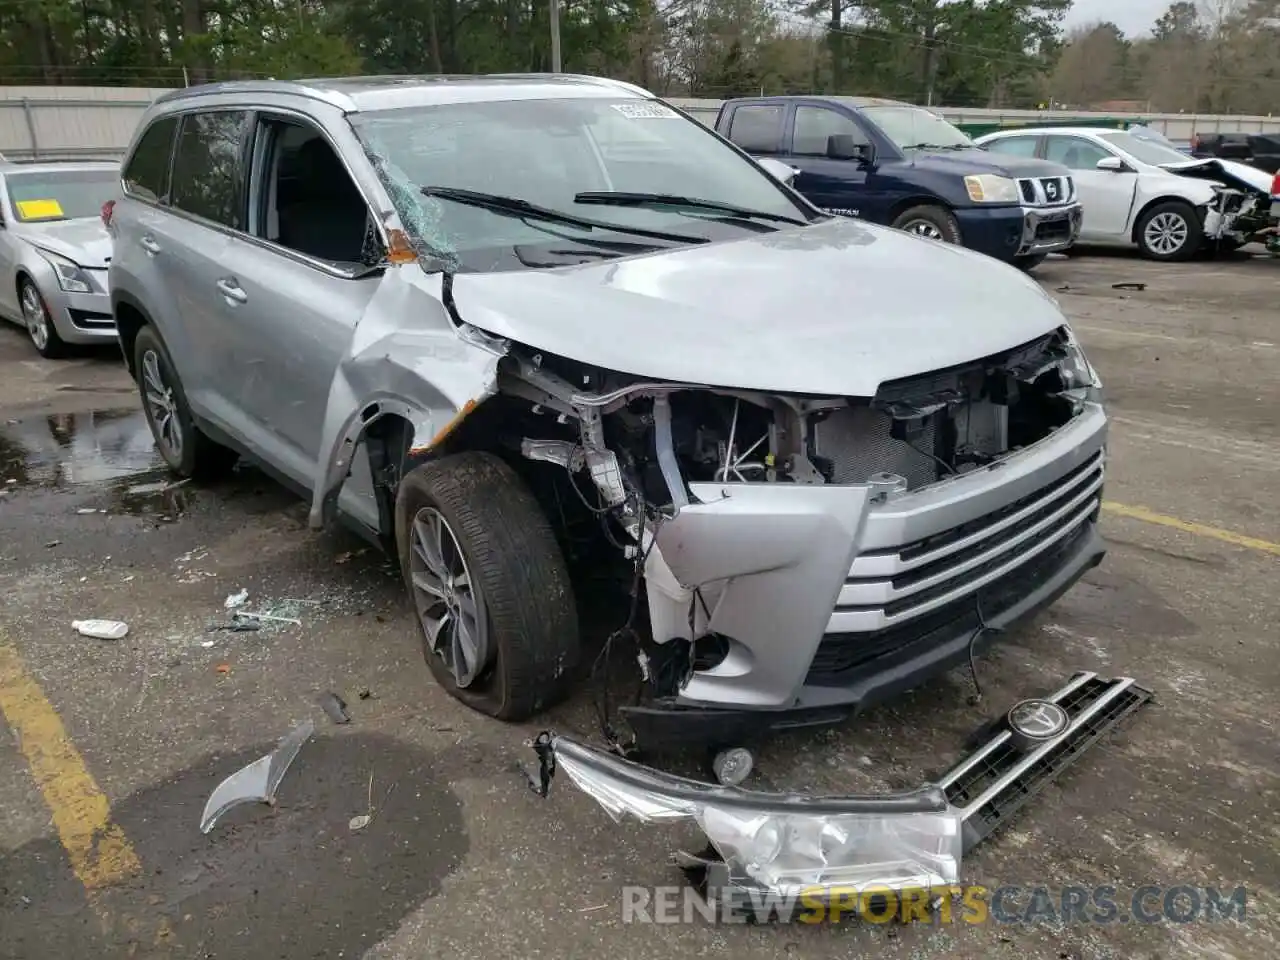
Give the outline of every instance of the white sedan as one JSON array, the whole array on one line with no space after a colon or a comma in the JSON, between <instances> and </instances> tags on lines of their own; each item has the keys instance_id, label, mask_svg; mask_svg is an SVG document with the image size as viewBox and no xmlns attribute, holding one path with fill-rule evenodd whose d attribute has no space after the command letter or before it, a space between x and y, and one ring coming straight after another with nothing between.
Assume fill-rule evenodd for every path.
<instances>
[{"instance_id":1,"label":"white sedan","mask_svg":"<svg viewBox=\"0 0 1280 960\"><path fill-rule=\"evenodd\" d=\"M1070 167L1084 211L1079 244L1137 245L1144 255L1154 260L1186 260L1210 243L1214 249L1229 249L1246 242L1261 217L1269 213L1271 176L1249 165L1216 159L1194 160L1163 144L1111 128L1059 127L1004 130L977 138L976 144L990 151L1014 156L1043 158Z\"/></svg>"}]
</instances>

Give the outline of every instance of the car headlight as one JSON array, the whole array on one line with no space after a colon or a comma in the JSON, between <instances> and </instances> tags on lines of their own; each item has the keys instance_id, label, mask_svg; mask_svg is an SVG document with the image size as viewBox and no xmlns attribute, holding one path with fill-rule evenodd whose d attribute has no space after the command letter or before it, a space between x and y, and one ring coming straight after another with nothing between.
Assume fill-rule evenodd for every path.
<instances>
[{"instance_id":1,"label":"car headlight","mask_svg":"<svg viewBox=\"0 0 1280 960\"><path fill-rule=\"evenodd\" d=\"M1093 402L1103 402L1102 383L1099 375L1089 362L1080 344L1069 327L1064 327L1065 337L1062 347L1063 358L1059 366L1059 371L1064 387L1064 393Z\"/></svg>"},{"instance_id":2,"label":"car headlight","mask_svg":"<svg viewBox=\"0 0 1280 960\"><path fill-rule=\"evenodd\" d=\"M970 200L976 203L1019 203L1020 197L1017 185L1013 179L991 174L968 175L963 180Z\"/></svg>"},{"instance_id":3,"label":"car headlight","mask_svg":"<svg viewBox=\"0 0 1280 960\"><path fill-rule=\"evenodd\" d=\"M68 258L45 250L39 250L40 255L54 268L60 288L64 291L74 293L93 293L93 287L88 276L80 266Z\"/></svg>"},{"instance_id":4,"label":"car headlight","mask_svg":"<svg viewBox=\"0 0 1280 960\"><path fill-rule=\"evenodd\" d=\"M929 889L958 882L963 845L961 816L938 787L930 786L903 793L856 797L812 797L796 794L765 793L701 783L630 762L573 740L545 734L534 744L544 762L544 788L549 785L548 760L551 774L560 769L619 822L627 815L647 823L691 818L698 824L724 861L730 875L783 895L819 895L824 891Z\"/></svg>"}]
</instances>

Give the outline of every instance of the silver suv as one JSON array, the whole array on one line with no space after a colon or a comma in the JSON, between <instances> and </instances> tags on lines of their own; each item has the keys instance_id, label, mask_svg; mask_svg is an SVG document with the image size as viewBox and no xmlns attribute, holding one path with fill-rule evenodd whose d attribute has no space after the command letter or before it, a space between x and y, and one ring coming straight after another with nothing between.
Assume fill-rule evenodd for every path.
<instances>
[{"instance_id":1,"label":"silver suv","mask_svg":"<svg viewBox=\"0 0 1280 960\"><path fill-rule=\"evenodd\" d=\"M447 691L474 708L508 720L531 716L566 690L580 657L580 607L604 614L607 654L641 661L643 695L623 712L638 740L727 738L749 728L840 717L970 659L995 630L1055 599L1104 554L1098 531L1106 426L1097 380L1054 301L1014 268L962 249L819 212L764 164L641 89L609 80L549 76L381 78L200 86L161 97L145 116L123 169L123 196L112 209L111 295L121 343L163 457L183 476L218 470L243 453L307 495L314 528L341 516L397 555L420 622L427 664Z\"/></svg>"}]
</instances>

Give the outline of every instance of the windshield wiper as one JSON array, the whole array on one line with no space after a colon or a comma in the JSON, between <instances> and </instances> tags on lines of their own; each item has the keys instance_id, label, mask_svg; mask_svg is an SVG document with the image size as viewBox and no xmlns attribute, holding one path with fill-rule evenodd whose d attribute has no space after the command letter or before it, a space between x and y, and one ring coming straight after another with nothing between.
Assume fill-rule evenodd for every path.
<instances>
[{"instance_id":1,"label":"windshield wiper","mask_svg":"<svg viewBox=\"0 0 1280 960\"><path fill-rule=\"evenodd\" d=\"M579 192L574 198L575 203L620 206L666 206L711 211L745 219L762 219L794 225L806 225L806 221L794 217L746 208L714 201L668 194L610 191Z\"/></svg>"},{"instance_id":2,"label":"windshield wiper","mask_svg":"<svg viewBox=\"0 0 1280 960\"><path fill-rule=\"evenodd\" d=\"M607 230L672 242L689 243L708 243L706 238L676 234L593 220L534 204L522 199L460 188L436 186L425 186L420 188L423 194L477 207L520 219L533 219L591 230L596 229Z\"/></svg>"}]
</instances>

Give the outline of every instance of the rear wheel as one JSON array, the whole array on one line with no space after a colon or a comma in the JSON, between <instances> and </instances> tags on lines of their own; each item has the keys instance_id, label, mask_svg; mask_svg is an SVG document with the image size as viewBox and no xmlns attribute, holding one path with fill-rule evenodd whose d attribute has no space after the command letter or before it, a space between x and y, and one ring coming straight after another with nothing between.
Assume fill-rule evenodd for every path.
<instances>
[{"instance_id":1,"label":"rear wheel","mask_svg":"<svg viewBox=\"0 0 1280 960\"><path fill-rule=\"evenodd\" d=\"M181 477L200 477L217 475L226 471L236 460L236 453L211 440L198 429L193 420L183 389L163 341L154 327L147 325L138 332L134 346L134 367L144 412L158 450L168 466Z\"/></svg>"},{"instance_id":2,"label":"rear wheel","mask_svg":"<svg viewBox=\"0 0 1280 960\"><path fill-rule=\"evenodd\" d=\"M1193 257L1203 242L1203 234L1194 210L1190 205L1182 201L1164 201L1153 206L1142 215L1136 228L1136 237L1139 248L1145 257L1160 261L1183 261Z\"/></svg>"},{"instance_id":3,"label":"rear wheel","mask_svg":"<svg viewBox=\"0 0 1280 960\"><path fill-rule=\"evenodd\" d=\"M25 278L20 282L19 299L24 321L30 337L37 351L45 358L54 359L66 356L69 347L58 334L45 301L32 280Z\"/></svg>"},{"instance_id":4,"label":"rear wheel","mask_svg":"<svg viewBox=\"0 0 1280 960\"><path fill-rule=\"evenodd\" d=\"M958 223L953 215L945 208L934 205L919 205L908 208L895 218L891 226L911 234L954 244L961 244L961 235Z\"/></svg>"},{"instance_id":5,"label":"rear wheel","mask_svg":"<svg viewBox=\"0 0 1280 960\"><path fill-rule=\"evenodd\" d=\"M426 463L406 475L397 489L395 529L401 568L420 623L425 659L437 682L451 695L476 710L509 722L531 717L558 699L564 691L579 654L579 632L576 606L566 566L552 530L532 493L509 466L490 453L466 452Z\"/></svg>"}]
</instances>

